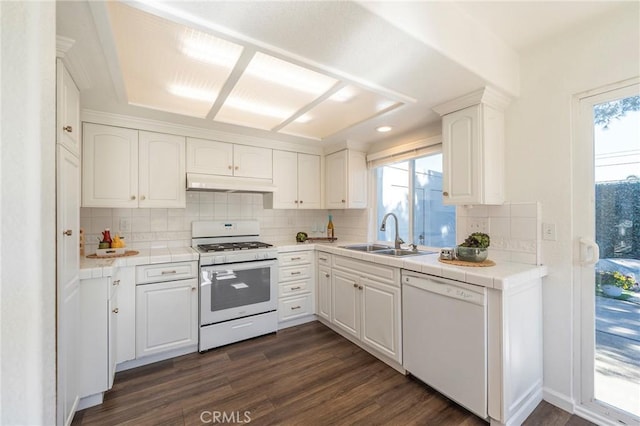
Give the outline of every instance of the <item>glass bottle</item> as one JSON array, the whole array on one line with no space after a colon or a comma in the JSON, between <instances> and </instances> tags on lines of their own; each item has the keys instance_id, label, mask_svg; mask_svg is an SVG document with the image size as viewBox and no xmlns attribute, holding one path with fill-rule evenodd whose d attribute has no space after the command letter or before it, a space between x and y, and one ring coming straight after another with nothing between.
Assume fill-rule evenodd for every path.
<instances>
[{"instance_id":1,"label":"glass bottle","mask_svg":"<svg viewBox=\"0 0 640 426\"><path fill-rule=\"evenodd\" d=\"M327 237L330 238L334 238L334 226L332 220L332 215L329 215L329 219L327 227Z\"/></svg>"}]
</instances>

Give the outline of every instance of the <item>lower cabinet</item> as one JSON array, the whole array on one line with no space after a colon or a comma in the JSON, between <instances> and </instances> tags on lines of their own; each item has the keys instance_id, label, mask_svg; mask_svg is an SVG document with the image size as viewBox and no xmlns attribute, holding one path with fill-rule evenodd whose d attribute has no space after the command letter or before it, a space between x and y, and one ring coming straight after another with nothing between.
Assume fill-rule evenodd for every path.
<instances>
[{"instance_id":1,"label":"lower cabinet","mask_svg":"<svg viewBox=\"0 0 640 426\"><path fill-rule=\"evenodd\" d=\"M80 291L81 310L80 315L80 355L79 359L80 379L80 397L86 397L98 395L98 404L102 399L102 393L111 388L115 372L118 329L117 325L118 303L118 284L110 277L81 280Z\"/></svg>"},{"instance_id":2,"label":"lower cabinet","mask_svg":"<svg viewBox=\"0 0 640 426\"><path fill-rule=\"evenodd\" d=\"M329 255L322 252L318 255L331 259L331 268L323 264L319 256L318 294L318 314L321 319L329 320L330 324L339 332L357 342L367 349L371 349L374 354L383 355L382 360L390 360L396 363L394 367L401 368L402 358L400 270L395 268L335 255Z\"/></svg>"},{"instance_id":3,"label":"lower cabinet","mask_svg":"<svg viewBox=\"0 0 640 426\"><path fill-rule=\"evenodd\" d=\"M314 319L314 296L315 294L313 250L279 253L279 281L278 304L278 316L279 328L283 328L303 323Z\"/></svg>"},{"instance_id":4,"label":"lower cabinet","mask_svg":"<svg viewBox=\"0 0 640 426\"><path fill-rule=\"evenodd\" d=\"M116 342L116 364L135 359L136 353L136 316L135 312L136 308L135 301L136 294L135 277L135 267L131 266L127 267L119 267L114 270L113 281L118 283L118 302L116 320L118 332Z\"/></svg>"},{"instance_id":5,"label":"lower cabinet","mask_svg":"<svg viewBox=\"0 0 640 426\"><path fill-rule=\"evenodd\" d=\"M183 280L144 284L136 286L136 358L198 344L198 282L196 278Z\"/></svg>"}]
</instances>

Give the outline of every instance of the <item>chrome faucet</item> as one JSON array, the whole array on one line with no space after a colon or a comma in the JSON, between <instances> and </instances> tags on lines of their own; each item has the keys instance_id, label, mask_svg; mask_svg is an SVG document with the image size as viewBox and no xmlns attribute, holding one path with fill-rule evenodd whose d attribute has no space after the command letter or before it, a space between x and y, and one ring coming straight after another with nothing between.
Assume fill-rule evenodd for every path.
<instances>
[{"instance_id":1,"label":"chrome faucet","mask_svg":"<svg viewBox=\"0 0 640 426\"><path fill-rule=\"evenodd\" d=\"M388 213L383 217L382 222L380 229L380 231L385 231L386 229L386 221L389 216L392 216L395 220L395 249L400 249L402 244L405 242L399 237L398 226L398 220L397 216L393 213Z\"/></svg>"}]
</instances>

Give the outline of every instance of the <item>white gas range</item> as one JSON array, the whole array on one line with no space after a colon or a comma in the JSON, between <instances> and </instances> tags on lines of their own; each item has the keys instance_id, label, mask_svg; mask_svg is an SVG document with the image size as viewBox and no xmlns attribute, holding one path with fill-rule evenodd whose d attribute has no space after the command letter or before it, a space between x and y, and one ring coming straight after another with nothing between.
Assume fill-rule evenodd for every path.
<instances>
[{"instance_id":1,"label":"white gas range","mask_svg":"<svg viewBox=\"0 0 640 426\"><path fill-rule=\"evenodd\" d=\"M277 249L269 244L258 241L260 230L258 221L201 221L192 223L192 246L200 255L199 293L200 309L199 317L200 323L199 348L201 352L209 349L277 331Z\"/></svg>"}]
</instances>

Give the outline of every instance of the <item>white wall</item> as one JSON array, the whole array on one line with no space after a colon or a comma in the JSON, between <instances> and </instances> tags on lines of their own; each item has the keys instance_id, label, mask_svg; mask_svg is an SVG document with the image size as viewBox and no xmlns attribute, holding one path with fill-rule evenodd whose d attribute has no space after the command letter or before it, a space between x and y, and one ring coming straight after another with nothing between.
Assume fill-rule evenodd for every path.
<instances>
[{"instance_id":1,"label":"white wall","mask_svg":"<svg viewBox=\"0 0 640 426\"><path fill-rule=\"evenodd\" d=\"M571 101L575 94L639 75L640 30L638 2L631 2L616 11L568 33L531 48L521 54L521 97L513 102L506 114L506 134L507 200L512 201L541 201L542 222L556 223L557 242L543 241L542 253L550 272L544 283L544 374L545 398L568 409L579 391L572 387L573 342L572 318L574 306L572 291L572 241L571 178L572 174L571 147L572 142Z\"/></svg>"},{"instance_id":2,"label":"white wall","mask_svg":"<svg viewBox=\"0 0 640 426\"><path fill-rule=\"evenodd\" d=\"M55 294L55 36L55 2L0 2L1 116L0 199L1 236L0 243L0 345L0 424L55 425Z\"/></svg>"}]
</instances>

